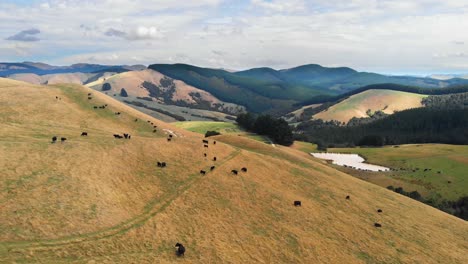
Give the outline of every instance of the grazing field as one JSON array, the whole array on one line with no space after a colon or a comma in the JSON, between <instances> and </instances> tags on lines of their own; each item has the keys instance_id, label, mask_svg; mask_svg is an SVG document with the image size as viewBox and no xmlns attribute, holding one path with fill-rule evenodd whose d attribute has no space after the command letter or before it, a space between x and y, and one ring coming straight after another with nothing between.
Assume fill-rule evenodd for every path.
<instances>
[{"instance_id":1,"label":"grazing field","mask_svg":"<svg viewBox=\"0 0 468 264\"><path fill-rule=\"evenodd\" d=\"M186 121L184 122L176 122L172 124L176 126L183 129L202 134L204 134L208 131L215 131L219 132L223 134L228 133L235 133L243 131L234 123L228 122L194 121Z\"/></svg>"},{"instance_id":2,"label":"grazing field","mask_svg":"<svg viewBox=\"0 0 468 264\"><path fill-rule=\"evenodd\" d=\"M353 95L350 97L313 116L314 118L328 121L331 120L336 120L347 123L351 119L354 117L362 118L363 117L369 117L368 110L371 110L372 113L379 110L391 115L396 111L406 110L412 108L422 107L422 99L428 96L412 93L389 90L368 90L361 93Z\"/></svg>"},{"instance_id":3,"label":"grazing field","mask_svg":"<svg viewBox=\"0 0 468 264\"><path fill-rule=\"evenodd\" d=\"M440 200L438 199L455 200L468 194L468 146L449 145L439 144L424 144L422 145L411 145L391 146L380 148L342 148L328 149L332 152L349 153L355 153L365 157L368 162L396 169L398 170L379 174L378 176L361 172L355 172L352 174L359 174L364 178L372 182L385 187L391 185L395 187L402 187L408 191L418 191L427 199Z\"/></svg>"},{"instance_id":4,"label":"grazing field","mask_svg":"<svg viewBox=\"0 0 468 264\"><path fill-rule=\"evenodd\" d=\"M350 176L313 159L308 154L293 148L267 145L235 134L214 136L204 148L202 135L181 129L153 118L105 95L79 85L38 86L0 78L0 232L0 263L308 263L467 263L468 225L462 220L403 196ZM175 256L174 246L178 242L186 246L185 258L179 259ZM132 139L117 139L114 134L130 133ZM303 202L301 207L293 206L295 200ZM163 168L155 165L164 161L168 165ZM52 143L52 136L58 136L58 142ZM105 105L104 109L92 107ZM88 136L79 136L86 131Z\"/></svg>"}]
</instances>

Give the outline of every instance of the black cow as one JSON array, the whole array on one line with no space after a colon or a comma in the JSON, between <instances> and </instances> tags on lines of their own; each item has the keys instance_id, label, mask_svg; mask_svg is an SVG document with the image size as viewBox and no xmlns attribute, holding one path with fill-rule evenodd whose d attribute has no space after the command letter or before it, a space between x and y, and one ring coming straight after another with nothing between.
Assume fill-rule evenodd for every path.
<instances>
[{"instance_id":1,"label":"black cow","mask_svg":"<svg viewBox=\"0 0 468 264\"><path fill-rule=\"evenodd\" d=\"M53 136L52 139L52 143L55 143L57 140L57 136Z\"/></svg>"},{"instance_id":2,"label":"black cow","mask_svg":"<svg viewBox=\"0 0 468 264\"><path fill-rule=\"evenodd\" d=\"M214 156L213 161L216 161L218 159L215 157Z\"/></svg>"},{"instance_id":3,"label":"black cow","mask_svg":"<svg viewBox=\"0 0 468 264\"><path fill-rule=\"evenodd\" d=\"M214 141L213 143L215 146L216 142L216 141Z\"/></svg>"},{"instance_id":4,"label":"black cow","mask_svg":"<svg viewBox=\"0 0 468 264\"><path fill-rule=\"evenodd\" d=\"M295 207L300 206L301 206L301 201L296 200L298 201L294 201L294 206L297 206Z\"/></svg>"},{"instance_id":5,"label":"black cow","mask_svg":"<svg viewBox=\"0 0 468 264\"><path fill-rule=\"evenodd\" d=\"M168 143L170 140L171 142L171 138L167 138Z\"/></svg>"},{"instance_id":6,"label":"black cow","mask_svg":"<svg viewBox=\"0 0 468 264\"><path fill-rule=\"evenodd\" d=\"M161 165L161 167L166 167L166 162L162 162Z\"/></svg>"},{"instance_id":7,"label":"black cow","mask_svg":"<svg viewBox=\"0 0 468 264\"><path fill-rule=\"evenodd\" d=\"M374 223L374 226L378 228L382 227L382 225L378 223Z\"/></svg>"},{"instance_id":8,"label":"black cow","mask_svg":"<svg viewBox=\"0 0 468 264\"><path fill-rule=\"evenodd\" d=\"M200 174L205 175L206 173L206 171L202 170L200 170Z\"/></svg>"},{"instance_id":9,"label":"black cow","mask_svg":"<svg viewBox=\"0 0 468 264\"><path fill-rule=\"evenodd\" d=\"M169 138L172 138L174 136L171 134L170 133Z\"/></svg>"},{"instance_id":10,"label":"black cow","mask_svg":"<svg viewBox=\"0 0 468 264\"><path fill-rule=\"evenodd\" d=\"M150 123L150 120L147 120L148 123Z\"/></svg>"},{"instance_id":11,"label":"black cow","mask_svg":"<svg viewBox=\"0 0 468 264\"><path fill-rule=\"evenodd\" d=\"M203 140L201 141L205 144L208 144L209 143L208 140Z\"/></svg>"},{"instance_id":12,"label":"black cow","mask_svg":"<svg viewBox=\"0 0 468 264\"><path fill-rule=\"evenodd\" d=\"M153 128L157 128L156 124L155 126L154 124Z\"/></svg>"},{"instance_id":13,"label":"black cow","mask_svg":"<svg viewBox=\"0 0 468 264\"><path fill-rule=\"evenodd\" d=\"M207 157L207 155L208 154L204 153L204 157Z\"/></svg>"},{"instance_id":14,"label":"black cow","mask_svg":"<svg viewBox=\"0 0 468 264\"><path fill-rule=\"evenodd\" d=\"M131 139L131 135L128 135L128 139Z\"/></svg>"},{"instance_id":15,"label":"black cow","mask_svg":"<svg viewBox=\"0 0 468 264\"><path fill-rule=\"evenodd\" d=\"M92 108L96 109L99 107L95 106Z\"/></svg>"},{"instance_id":16,"label":"black cow","mask_svg":"<svg viewBox=\"0 0 468 264\"><path fill-rule=\"evenodd\" d=\"M380 213L383 211L380 209L378 209L377 212Z\"/></svg>"},{"instance_id":17,"label":"black cow","mask_svg":"<svg viewBox=\"0 0 468 264\"><path fill-rule=\"evenodd\" d=\"M211 166L210 169L211 171L215 169L215 166Z\"/></svg>"},{"instance_id":18,"label":"black cow","mask_svg":"<svg viewBox=\"0 0 468 264\"><path fill-rule=\"evenodd\" d=\"M118 134L114 134L114 136L113 134L114 138L122 139L123 137L122 136Z\"/></svg>"},{"instance_id":19,"label":"black cow","mask_svg":"<svg viewBox=\"0 0 468 264\"><path fill-rule=\"evenodd\" d=\"M236 175L238 174L238 171L236 170L231 170L231 174L232 173Z\"/></svg>"},{"instance_id":20,"label":"black cow","mask_svg":"<svg viewBox=\"0 0 468 264\"><path fill-rule=\"evenodd\" d=\"M59 99L57 95L56 98L57 99Z\"/></svg>"},{"instance_id":21,"label":"black cow","mask_svg":"<svg viewBox=\"0 0 468 264\"><path fill-rule=\"evenodd\" d=\"M208 145L204 145L205 148L208 148Z\"/></svg>"},{"instance_id":22,"label":"black cow","mask_svg":"<svg viewBox=\"0 0 468 264\"><path fill-rule=\"evenodd\" d=\"M93 97L88 97L88 100L91 100L92 98Z\"/></svg>"},{"instance_id":23,"label":"black cow","mask_svg":"<svg viewBox=\"0 0 468 264\"><path fill-rule=\"evenodd\" d=\"M176 254L179 258L180 257L184 256L185 251L185 247L180 243L176 243L175 248L176 246Z\"/></svg>"},{"instance_id":24,"label":"black cow","mask_svg":"<svg viewBox=\"0 0 468 264\"><path fill-rule=\"evenodd\" d=\"M244 167L240 170L243 172L247 172L247 168Z\"/></svg>"},{"instance_id":25,"label":"black cow","mask_svg":"<svg viewBox=\"0 0 468 264\"><path fill-rule=\"evenodd\" d=\"M125 134L123 134L125 139L127 139L129 135L130 134L123 133Z\"/></svg>"},{"instance_id":26,"label":"black cow","mask_svg":"<svg viewBox=\"0 0 468 264\"><path fill-rule=\"evenodd\" d=\"M157 163L157 167L162 167L162 163L158 161Z\"/></svg>"},{"instance_id":27,"label":"black cow","mask_svg":"<svg viewBox=\"0 0 468 264\"><path fill-rule=\"evenodd\" d=\"M136 122L139 120L137 119L133 120Z\"/></svg>"},{"instance_id":28,"label":"black cow","mask_svg":"<svg viewBox=\"0 0 468 264\"><path fill-rule=\"evenodd\" d=\"M346 195L346 199L349 200L350 198L349 194L347 197Z\"/></svg>"},{"instance_id":29,"label":"black cow","mask_svg":"<svg viewBox=\"0 0 468 264\"><path fill-rule=\"evenodd\" d=\"M156 133L158 131L155 129L154 128L153 133Z\"/></svg>"},{"instance_id":30,"label":"black cow","mask_svg":"<svg viewBox=\"0 0 468 264\"><path fill-rule=\"evenodd\" d=\"M88 133L87 132L83 132L82 131L81 136L88 136Z\"/></svg>"},{"instance_id":31,"label":"black cow","mask_svg":"<svg viewBox=\"0 0 468 264\"><path fill-rule=\"evenodd\" d=\"M68 139L64 137L61 137L61 141L62 143L66 141Z\"/></svg>"}]
</instances>

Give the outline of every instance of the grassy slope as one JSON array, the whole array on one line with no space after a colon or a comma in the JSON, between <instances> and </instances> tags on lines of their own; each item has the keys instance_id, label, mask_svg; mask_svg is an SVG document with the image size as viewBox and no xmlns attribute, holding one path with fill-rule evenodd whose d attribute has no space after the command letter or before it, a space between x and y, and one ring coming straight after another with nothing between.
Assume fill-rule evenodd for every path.
<instances>
[{"instance_id":1,"label":"grassy slope","mask_svg":"<svg viewBox=\"0 0 468 264\"><path fill-rule=\"evenodd\" d=\"M41 263L174 263L173 244L183 242L188 248L183 262L210 263L317 263L321 262L350 263L466 263L468 225L461 220L402 196L344 174L310 158L307 154L291 148L273 147L242 137L227 135L215 137L219 144L203 149L200 135L179 129L154 119L99 93L93 93L92 104L109 104L108 110L93 110L86 96L92 90L76 85L42 87L0 79L0 157L0 206L0 263ZM216 169L203 177L197 171L210 167L212 156L217 156ZM67 136L67 143L49 144L51 135ZM177 135L172 142L167 142L161 128L173 130ZM112 133L132 133L132 140L114 140ZM246 166L250 170L235 177L229 171ZM160 132L154 134L146 119L157 123ZM168 167L162 170L154 166L157 160L168 162ZM303 205L300 209L292 206L292 200L302 200ZM373 222L383 223L383 229L373 228ZM79 137L80 131L88 131L89 137ZM383 208L384 214L376 214L376 208ZM113 115L114 110L122 112L120 116ZM351 201L344 200L345 195L351 195ZM208 152L208 159L203 158L203 152Z\"/></svg>"},{"instance_id":2,"label":"grassy slope","mask_svg":"<svg viewBox=\"0 0 468 264\"><path fill-rule=\"evenodd\" d=\"M468 195L468 180L466 177L466 173L468 166L468 146L462 146L438 144L426 144L422 145L403 145L397 148L392 147L376 148L356 148L344 149L342 148L332 149L333 152L356 153L365 157L369 162L394 168L404 168L408 170L404 171L390 172L374 177L368 177L370 181L385 187L391 185L395 187L402 187L407 191L411 191L416 190L424 194L426 198L432 197L436 199L440 197L450 200L455 200L463 196ZM432 170L424 172L426 168ZM416 168L420 169L413 172ZM441 171L440 175L437 171Z\"/></svg>"},{"instance_id":3,"label":"grassy slope","mask_svg":"<svg viewBox=\"0 0 468 264\"><path fill-rule=\"evenodd\" d=\"M233 133L240 132L241 130L236 124L228 122L223 122L197 121L188 121L184 122L179 122L173 123L174 126L194 132L202 134L204 134L208 131L216 131L222 133L222 134L227 133Z\"/></svg>"},{"instance_id":4,"label":"grassy slope","mask_svg":"<svg viewBox=\"0 0 468 264\"><path fill-rule=\"evenodd\" d=\"M368 117L366 112L369 108L373 111L382 110L387 114L391 114L395 112L411 108L422 107L421 100L427 96L418 94L391 90L368 90L352 96L333 106L326 110L314 115L314 118L326 120L337 120L343 122L348 122L353 117Z\"/></svg>"}]
</instances>

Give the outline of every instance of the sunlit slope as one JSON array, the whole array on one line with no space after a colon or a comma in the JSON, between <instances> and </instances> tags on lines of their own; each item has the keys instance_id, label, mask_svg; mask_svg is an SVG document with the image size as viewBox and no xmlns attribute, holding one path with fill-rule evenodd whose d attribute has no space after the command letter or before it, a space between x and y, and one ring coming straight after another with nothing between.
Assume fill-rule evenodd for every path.
<instances>
[{"instance_id":1,"label":"sunlit slope","mask_svg":"<svg viewBox=\"0 0 468 264\"><path fill-rule=\"evenodd\" d=\"M0 79L0 214L0 263L173 263L176 259L173 246L178 241L188 248L183 262L198 263L466 263L468 227L464 221L407 198L339 172L295 149L267 145L239 136L232 135L212 137L208 148L203 147L201 135L181 130L153 119L104 95L78 85L52 86L38 86ZM131 140L114 139L113 133L131 133ZM66 142L50 144L52 135L68 138ZM175 134L169 143L163 129L172 130ZM155 166L157 161L166 161L168 166L162 169ZM302 207L292 207L293 200L302 200ZM94 110L92 106L108 104L108 108ZM158 126L156 134L147 119ZM382 228L374 228L374 222L382 223ZM88 132L88 137L79 137L82 131ZM240 170L238 176L231 173L232 169ZM91 101L87 99L87 92L93 93ZM249 168L246 173L240 172L241 167ZM205 175L198 174L201 169L209 172ZM212 164L217 167L210 173Z\"/></svg>"},{"instance_id":2,"label":"sunlit slope","mask_svg":"<svg viewBox=\"0 0 468 264\"><path fill-rule=\"evenodd\" d=\"M315 118L325 120L337 120L343 122L348 122L351 118L356 117L360 118L365 117L370 117L367 113L370 109L372 113L380 110L387 114L392 114L396 111L400 111L412 108L422 107L421 100L428 96L412 93L389 90L374 90L370 89L358 94L353 95L350 97L313 116Z\"/></svg>"}]
</instances>

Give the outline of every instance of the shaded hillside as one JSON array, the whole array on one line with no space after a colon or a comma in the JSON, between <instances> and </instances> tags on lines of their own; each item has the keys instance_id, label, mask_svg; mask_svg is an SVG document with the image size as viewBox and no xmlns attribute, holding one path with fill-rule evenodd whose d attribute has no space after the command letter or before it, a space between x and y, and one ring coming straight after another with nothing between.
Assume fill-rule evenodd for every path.
<instances>
[{"instance_id":1,"label":"shaded hillside","mask_svg":"<svg viewBox=\"0 0 468 264\"><path fill-rule=\"evenodd\" d=\"M276 112L280 112L290 108L292 104L304 98L309 98L322 93L321 91L311 88L274 80L265 80L242 76L222 70L203 68L182 64L166 65L168 64L155 64L149 66L149 68L162 73L172 78L181 80L188 84L209 92L222 100L246 106L250 111L259 112L271 111Z\"/></svg>"},{"instance_id":2,"label":"shaded hillside","mask_svg":"<svg viewBox=\"0 0 468 264\"><path fill-rule=\"evenodd\" d=\"M172 263L179 261L194 263L361 263L365 262L438 263L466 263L468 227L465 222L432 208L374 185L356 179L329 167L306 154L290 148L271 146L237 136L220 136L210 139L209 148L204 148L201 135L178 129L135 110L105 95L78 85L35 86L17 81L0 79L0 157L0 203L2 214L0 220L0 263ZM174 245L178 242L183 243L187 249L183 260L176 260ZM52 144L50 138L55 135L68 138L65 142ZM131 133L131 140L113 138L116 133ZM167 168L156 167L157 161L166 161ZM293 200L302 200L302 207L293 207ZM94 109L92 105L107 105L106 109ZM231 174L232 169L240 170L238 175ZM157 126L156 134L148 121ZM241 167L249 168L247 172L240 172ZM86 98L92 92L92 103ZM79 136L86 130L89 136ZM174 136L167 142L169 132ZM382 227L373 227L377 221ZM204 176L199 170L207 170Z\"/></svg>"},{"instance_id":3,"label":"shaded hillside","mask_svg":"<svg viewBox=\"0 0 468 264\"><path fill-rule=\"evenodd\" d=\"M260 80L281 82L324 90L330 92L341 93L360 88L367 85L389 83L424 87L429 88L440 88L458 84L467 84L467 80L454 78L441 81L435 79L403 76L388 76L380 74L365 72L358 72L350 68L346 67L329 68L314 64L310 64L288 69L280 70L276 70L269 68L260 68L252 69L235 73L236 75L249 77Z\"/></svg>"}]
</instances>

